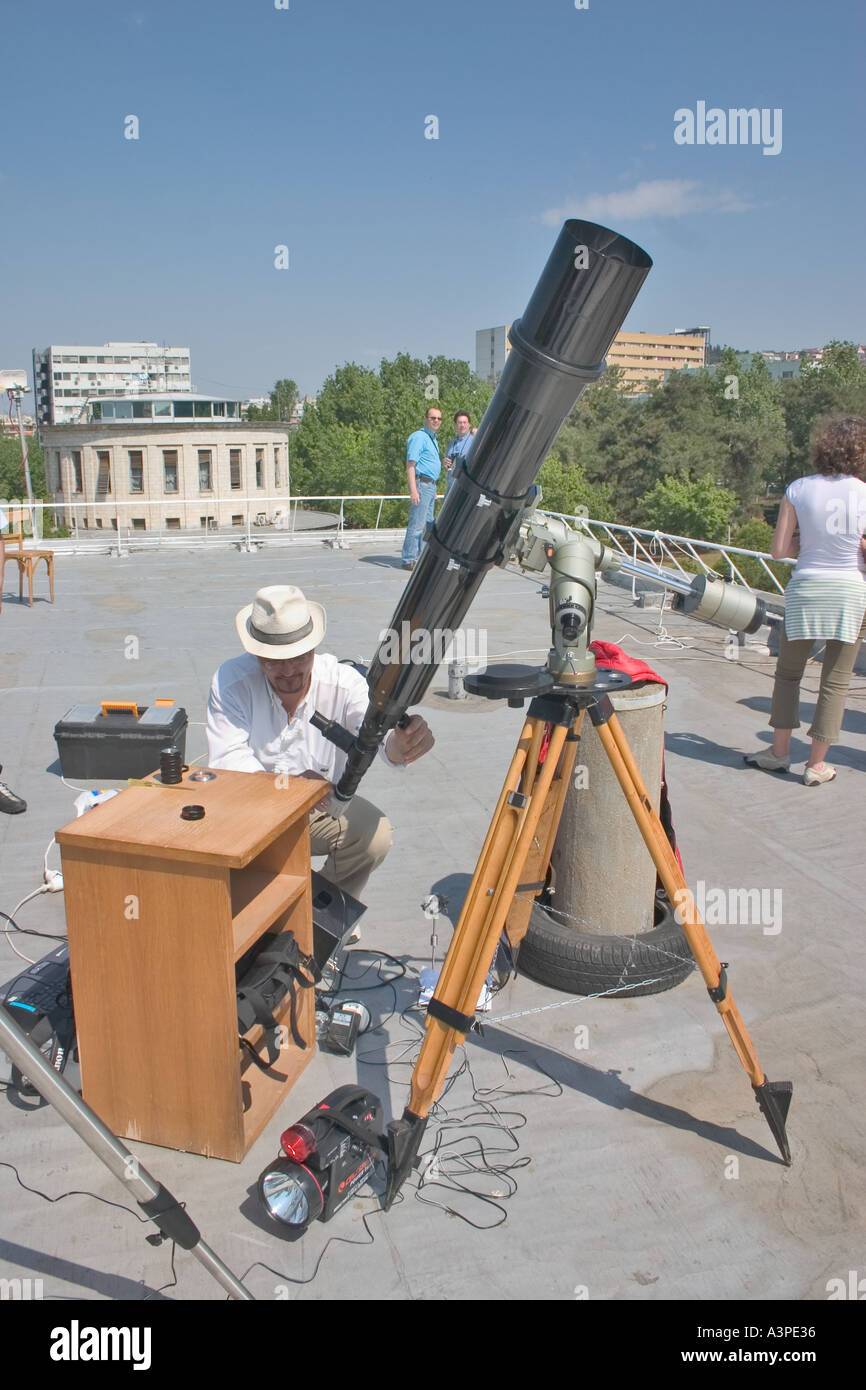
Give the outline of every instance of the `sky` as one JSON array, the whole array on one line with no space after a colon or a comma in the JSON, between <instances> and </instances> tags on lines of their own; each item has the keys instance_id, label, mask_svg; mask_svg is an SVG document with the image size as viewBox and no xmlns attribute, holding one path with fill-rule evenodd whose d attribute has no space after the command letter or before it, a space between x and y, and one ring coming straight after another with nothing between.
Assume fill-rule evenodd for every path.
<instances>
[{"instance_id":1,"label":"sky","mask_svg":"<svg viewBox=\"0 0 866 1390\"><path fill-rule=\"evenodd\" d=\"M655 264L624 327L643 332L710 324L713 341L748 349L817 346L833 338L865 341L863 103L866 9L850 0L592 0L412 0L42 0L7 8L0 36L0 273L0 368L31 368L33 347L139 339L191 347L192 382L200 392L259 396L285 375L310 394L345 360L372 367L400 351L474 359L476 330L509 322L521 314L566 216L600 222L644 246ZM764 143L697 143L699 102L704 110L766 110Z\"/></svg>"}]
</instances>

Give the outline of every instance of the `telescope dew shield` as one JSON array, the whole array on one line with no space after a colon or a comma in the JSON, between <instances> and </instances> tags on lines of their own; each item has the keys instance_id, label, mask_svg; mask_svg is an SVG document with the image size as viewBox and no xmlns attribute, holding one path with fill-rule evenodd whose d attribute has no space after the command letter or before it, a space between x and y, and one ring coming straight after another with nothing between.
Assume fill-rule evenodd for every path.
<instances>
[{"instance_id":1,"label":"telescope dew shield","mask_svg":"<svg viewBox=\"0 0 866 1390\"><path fill-rule=\"evenodd\" d=\"M522 318L513 323L509 335L512 349L497 387L464 462L455 469L454 482L367 675L371 701L335 793L339 800L350 801L385 736L409 707L421 699L436 669L436 659L412 661L412 633L429 632L428 652L438 646L435 635L457 630L489 568L502 560L505 544L522 512L535 501L534 481L563 423L585 386L603 374L604 356L631 307L653 262L639 246L609 229L587 222L570 219L563 227ZM409 634L409 642L400 641L399 660L395 659L391 634Z\"/></svg>"},{"instance_id":2,"label":"telescope dew shield","mask_svg":"<svg viewBox=\"0 0 866 1390\"><path fill-rule=\"evenodd\" d=\"M779 616L760 598L748 589L711 576L700 575L691 582L691 592L681 599L682 611L714 624L739 633L753 634L765 623L779 622Z\"/></svg>"}]
</instances>

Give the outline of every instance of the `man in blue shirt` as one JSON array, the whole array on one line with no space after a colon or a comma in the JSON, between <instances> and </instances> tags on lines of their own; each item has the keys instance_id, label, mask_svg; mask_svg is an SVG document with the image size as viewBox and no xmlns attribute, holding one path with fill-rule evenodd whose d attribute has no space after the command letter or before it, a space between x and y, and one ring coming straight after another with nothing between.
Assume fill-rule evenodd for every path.
<instances>
[{"instance_id":1,"label":"man in blue shirt","mask_svg":"<svg viewBox=\"0 0 866 1390\"><path fill-rule=\"evenodd\" d=\"M447 471L446 486L446 497L454 481L454 466L460 459L465 460L475 434L476 430L471 427L471 420L468 412L461 410L454 415L455 436L449 444L444 461L444 466Z\"/></svg>"},{"instance_id":2,"label":"man in blue shirt","mask_svg":"<svg viewBox=\"0 0 866 1390\"><path fill-rule=\"evenodd\" d=\"M441 470L441 462L436 435L442 424L442 413L439 407L431 405L426 412L424 427L411 435L408 440L406 468L411 505L408 524L402 549L403 570L412 570L419 556L424 531L428 522L433 520L437 483Z\"/></svg>"}]
</instances>

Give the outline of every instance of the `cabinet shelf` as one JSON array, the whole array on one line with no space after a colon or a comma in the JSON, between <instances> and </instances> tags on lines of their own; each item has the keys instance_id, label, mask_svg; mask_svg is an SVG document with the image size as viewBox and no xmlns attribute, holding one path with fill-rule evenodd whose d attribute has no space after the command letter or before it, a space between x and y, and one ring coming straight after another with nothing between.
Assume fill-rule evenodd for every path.
<instances>
[{"instance_id":1,"label":"cabinet shelf","mask_svg":"<svg viewBox=\"0 0 866 1390\"><path fill-rule=\"evenodd\" d=\"M299 899L307 886L302 876L287 874L274 874L264 869L251 866L244 869L231 871L231 901L233 946L235 963L257 938Z\"/></svg>"},{"instance_id":2,"label":"cabinet shelf","mask_svg":"<svg viewBox=\"0 0 866 1390\"><path fill-rule=\"evenodd\" d=\"M313 951L308 813L321 794L321 784L297 777L278 788L270 774L218 770L212 782L169 787L131 787L55 833L62 857L70 957L84 1099L117 1136L239 1162L317 1051L313 989L299 992L298 1026L305 1048L288 1039L270 1073L260 1069L237 1040L236 962L265 934L292 931L303 954ZM178 816L184 798L204 805L205 818L187 823ZM291 1003L287 995L276 1012L277 1021L287 1021ZM259 1052L263 1029L256 1027L246 1035ZM135 901L135 927L131 929L123 908Z\"/></svg>"}]
</instances>

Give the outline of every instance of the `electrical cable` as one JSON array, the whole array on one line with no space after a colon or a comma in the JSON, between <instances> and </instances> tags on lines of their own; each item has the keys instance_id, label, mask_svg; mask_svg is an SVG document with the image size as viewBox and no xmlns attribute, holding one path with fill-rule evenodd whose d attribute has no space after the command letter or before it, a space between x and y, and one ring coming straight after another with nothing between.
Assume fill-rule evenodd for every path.
<instances>
[{"instance_id":1,"label":"electrical cable","mask_svg":"<svg viewBox=\"0 0 866 1390\"><path fill-rule=\"evenodd\" d=\"M255 1261L246 1269L240 1277L240 1282L244 1283L252 1270L256 1268L263 1268L278 1278L297 1285L307 1285L313 1282L317 1276L323 1259L331 1245L341 1243L358 1246L368 1246L375 1243L375 1238L368 1224L369 1216L376 1215L376 1211L368 1213L362 1213L362 1222L369 1237L367 1241L355 1240L338 1236L331 1236L320 1253L312 1273L308 1278L300 1278L286 1274L273 1268L263 1261Z\"/></svg>"},{"instance_id":2,"label":"electrical cable","mask_svg":"<svg viewBox=\"0 0 866 1390\"><path fill-rule=\"evenodd\" d=\"M141 1224L150 1224L150 1218L143 1215L123 1204L110 1200L90 1191L74 1189L66 1191L56 1196L51 1196L38 1189L31 1187L23 1181L15 1165L7 1161L0 1160L0 1167L8 1168L12 1170L19 1185L26 1191L42 1198L52 1204L59 1202L68 1197L76 1195L90 1197L99 1202L124 1211L131 1215Z\"/></svg>"}]
</instances>

